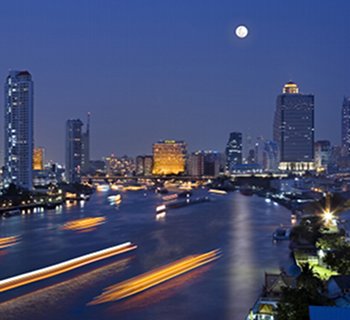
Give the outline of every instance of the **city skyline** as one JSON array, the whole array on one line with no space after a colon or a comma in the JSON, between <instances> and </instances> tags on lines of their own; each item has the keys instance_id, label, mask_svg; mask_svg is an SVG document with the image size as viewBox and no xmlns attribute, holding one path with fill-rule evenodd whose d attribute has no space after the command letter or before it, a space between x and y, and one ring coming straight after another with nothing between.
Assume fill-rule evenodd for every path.
<instances>
[{"instance_id":1,"label":"city skyline","mask_svg":"<svg viewBox=\"0 0 350 320\"><path fill-rule=\"evenodd\" d=\"M217 7L212 0L171 6L155 1L148 7L137 1L131 4L115 4L109 1L102 8L93 2L85 2L83 6L64 1L54 5L47 5L43 0L28 4L6 3L0 15L5 43L12 48L11 54L4 52L0 64L0 76L3 80L9 69L28 69L35 80L35 141L46 148L47 160L64 161L64 123L66 119L79 117L91 111L93 119L91 126L91 159L98 159L113 152L118 155L150 154L152 142L162 139L186 140L191 150L204 149L224 150L227 132L239 131L252 136L262 136L270 140L275 98L284 83L292 79L303 88L303 92L315 94L315 140L326 139L335 144L340 145L340 116L343 97L350 94L347 78L349 67L346 63L347 44L345 40L349 30L344 13L350 6L343 2L331 7L311 1L306 4L300 1L285 13L283 5L274 0L268 7L254 0L253 10L251 4L234 4L224 1ZM243 40L234 37L234 27L243 22L249 27L249 36ZM15 23L9 31L6 25L21 18L21 25L27 26L26 37L21 37L23 28L18 28ZM13 44L21 38L28 47L25 53ZM203 141L203 127L213 127ZM333 27L318 23L326 18ZM298 15L298 26L292 23L295 15ZM75 24L77 17L82 24ZM156 18L149 22L150 15ZM86 50L92 54L83 55ZM27 10L31 12L29 21Z\"/></svg>"}]
</instances>

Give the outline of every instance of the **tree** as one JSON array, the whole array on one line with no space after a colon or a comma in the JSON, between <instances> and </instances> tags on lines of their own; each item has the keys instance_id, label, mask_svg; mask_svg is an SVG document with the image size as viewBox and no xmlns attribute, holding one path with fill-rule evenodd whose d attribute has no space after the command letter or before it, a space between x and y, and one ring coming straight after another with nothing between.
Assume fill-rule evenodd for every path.
<instances>
[{"instance_id":1,"label":"tree","mask_svg":"<svg viewBox=\"0 0 350 320\"><path fill-rule=\"evenodd\" d=\"M318 295L323 291L323 283L314 271L312 266L308 265L310 264L308 263L301 265L301 272L299 276L297 278L297 287L300 288L305 288L308 292L309 290L310 294L315 295L316 294L315 298L318 299Z\"/></svg>"},{"instance_id":2,"label":"tree","mask_svg":"<svg viewBox=\"0 0 350 320\"><path fill-rule=\"evenodd\" d=\"M332 303L329 299L322 295L323 287L323 283L317 276L312 267L308 263L301 266L301 272L297 279L297 288L284 288L282 292L282 297L278 304L276 315L277 320L309 320L309 314L308 309L309 305L329 305Z\"/></svg>"},{"instance_id":3,"label":"tree","mask_svg":"<svg viewBox=\"0 0 350 320\"><path fill-rule=\"evenodd\" d=\"M333 251L327 253L324 259L324 262L333 270L339 273L340 274L350 274L350 246L346 243L344 241L344 244Z\"/></svg>"},{"instance_id":4,"label":"tree","mask_svg":"<svg viewBox=\"0 0 350 320\"><path fill-rule=\"evenodd\" d=\"M304 288L298 289L300 288L284 288L282 293L282 297L279 303L277 308L276 317L279 320L309 320L309 314L308 310L309 302L309 292Z\"/></svg>"}]
</instances>

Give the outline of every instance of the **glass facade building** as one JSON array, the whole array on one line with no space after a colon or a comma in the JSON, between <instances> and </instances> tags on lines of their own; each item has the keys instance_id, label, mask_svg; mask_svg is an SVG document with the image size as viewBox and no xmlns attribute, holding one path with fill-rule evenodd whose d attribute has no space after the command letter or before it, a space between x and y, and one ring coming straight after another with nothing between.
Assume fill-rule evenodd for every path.
<instances>
[{"instance_id":1,"label":"glass facade building","mask_svg":"<svg viewBox=\"0 0 350 320\"><path fill-rule=\"evenodd\" d=\"M80 119L71 119L66 121L66 177L67 181L71 183L80 182L81 175L82 157L82 128L83 124Z\"/></svg>"},{"instance_id":2,"label":"glass facade building","mask_svg":"<svg viewBox=\"0 0 350 320\"><path fill-rule=\"evenodd\" d=\"M238 132L231 132L230 135L229 140L228 140L225 152L226 158L226 170L230 172L234 171L234 166L242 164L242 133Z\"/></svg>"},{"instance_id":3,"label":"glass facade building","mask_svg":"<svg viewBox=\"0 0 350 320\"><path fill-rule=\"evenodd\" d=\"M274 129L273 136L279 147L280 157L279 169L286 171L297 171L314 170L314 96L310 94L301 94L296 84L292 82L288 82L283 89L283 94L279 95L277 99L274 121Z\"/></svg>"},{"instance_id":4,"label":"glass facade building","mask_svg":"<svg viewBox=\"0 0 350 320\"><path fill-rule=\"evenodd\" d=\"M348 157L350 154L350 97L344 97L342 108L342 126L341 130L342 148L343 154Z\"/></svg>"},{"instance_id":5,"label":"glass facade building","mask_svg":"<svg viewBox=\"0 0 350 320\"><path fill-rule=\"evenodd\" d=\"M32 189L33 148L34 144L33 131L33 83L31 74L27 71L10 71L5 84L5 114L4 137L4 147L5 151L4 168L4 183L5 187L12 183L20 187L27 189Z\"/></svg>"},{"instance_id":6,"label":"glass facade building","mask_svg":"<svg viewBox=\"0 0 350 320\"><path fill-rule=\"evenodd\" d=\"M82 171L85 173L89 171L90 167L90 113L88 113L87 118L87 120L86 131L82 133L82 158L81 163Z\"/></svg>"}]
</instances>

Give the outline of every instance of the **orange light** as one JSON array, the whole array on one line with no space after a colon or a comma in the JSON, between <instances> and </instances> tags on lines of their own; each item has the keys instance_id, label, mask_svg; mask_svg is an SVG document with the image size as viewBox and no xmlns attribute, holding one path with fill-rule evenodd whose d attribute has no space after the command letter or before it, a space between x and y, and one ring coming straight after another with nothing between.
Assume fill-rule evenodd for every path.
<instances>
[{"instance_id":1,"label":"orange light","mask_svg":"<svg viewBox=\"0 0 350 320\"><path fill-rule=\"evenodd\" d=\"M125 281L113 286L107 287L102 294L89 303L89 305L101 304L102 303L120 300L127 297L134 295L165 282L171 279L201 266L209 263L219 258L219 250L214 250L203 254L191 256L178 260L165 266L161 267L149 272Z\"/></svg>"},{"instance_id":2,"label":"orange light","mask_svg":"<svg viewBox=\"0 0 350 320\"><path fill-rule=\"evenodd\" d=\"M129 242L123 244L105 249L76 258L69 260L47 267L20 275L5 279L0 281L0 292L2 292L25 285L31 283L55 276L80 267L88 264L133 250L138 247Z\"/></svg>"},{"instance_id":3,"label":"orange light","mask_svg":"<svg viewBox=\"0 0 350 320\"><path fill-rule=\"evenodd\" d=\"M8 237L0 238L0 249L2 249L15 245L18 241L18 237L16 236L12 236Z\"/></svg>"},{"instance_id":4,"label":"orange light","mask_svg":"<svg viewBox=\"0 0 350 320\"><path fill-rule=\"evenodd\" d=\"M63 227L61 228L64 230L71 230L80 231L93 228L104 223L107 219L103 217L92 217L90 218L85 218L79 219L65 223Z\"/></svg>"}]
</instances>

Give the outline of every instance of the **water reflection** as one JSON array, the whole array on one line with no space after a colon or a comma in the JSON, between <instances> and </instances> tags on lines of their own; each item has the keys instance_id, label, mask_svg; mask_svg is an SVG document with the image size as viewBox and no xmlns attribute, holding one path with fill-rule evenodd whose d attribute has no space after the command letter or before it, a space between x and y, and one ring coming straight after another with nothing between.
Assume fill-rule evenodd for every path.
<instances>
[{"instance_id":1,"label":"water reflection","mask_svg":"<svg viewBox=\"0 0 350 320\"><path fill-rule=\"evenodd\" d=\"M35 319L49 319L48 313L57 315L64 314L67 309L76 303L78 299L84 292L87 288L95 286L99 283L126 269L133 257L129 257L98 268L94 270L67 280L21 296L4 302L0 303L0 314L2 320Z\"/></svg>"},{"instance_id":2,"label":"water reflection","mask_svg":"<svg viewBox=\"0 0 350 320\"><path fill-rule=\"evenodd\" d=\"M189 256L178 260L145 273L112 286L105 288L103 292L88 304L93 305L122 300L125 298L130 297L159 285L179 276L217 260L221 255L219 250L214 250L206 253Z\"/></svg>"},{"instance_id":3,"label":"water reflection","mask_svg":"<svg viewBox=\"0 0 350 320\"><path fill-rule=\"evenodd\" d=\"M131 310L147 308L148 307L170 298L175 295L181 291L186 287L192 285L196 281L200 280L212 267L212 263L211 265L206 265L199 269L193 270L166 283L160 285L147 291L143 292L138 295L131 298L112 305L113 306L108 307L106 311L109 315L126 311Z\"/></svg>"},{"instance_id":4,"label":"water reflection","mask_svg":"<svg viewBox=\"0 0 350 320\"><path fill-rule=\"evenodd\" d=\"M229 288L230 292L229 299L232 303L231 308L234 310L247 303L245 299L251 300L250 292L252 287L259 285L255 276L256 274L256 263L254 255L255 246L253 242L254 240L251 222L252 217L251 206L251 198L246 196L237 195L232 201L232 208L230 220L231 232L230 243L229 247L230 253L229 280L230 283Z\"/></svg>"},{"instance_id":5,"label":"water reflection","mask_svg":"<svg viewBox=\"0 0 350 320\"><path fill-rule=\"evenodd\" d=\"M155 209L160 201L160 197L150 192L146 198L142 192L125 192L118 214L110 214L118 207L111 207L107 199L108 193L96 193L85 205L83 214L78 203L68 208L63 206L61 214L56 214L54 210L47 211L40 217L36 214L14 217L1 221L0 236L5 237L9 235L21 234L21 242L9 249L10 254L2 255L0 273L2 278L36 269L43 265L50 265L54 261L62 261L86 252L129 240L139 245L137 257L125 274L99 281L89 281L81 288L61 294L61 290L66 289L58 287L50 293L48 298L43 297L39 299L35 292L11 301L5 306L0 304L0 319L4 313L10 319L23 319L23 315L30 315L24 319L36 320L49 319L117 319L139 320L150 319L154 320L213 319L243 319L260 292L265 270L271 272L271 268L278 268L279 262L288 259L288 243L282 243L274 246L271 240L272 234L278 225L290 223L290 212L280 206L276 206L257 197L246 197L237 193L230 193L223 196L219 195L211 202L180 208L170 213L161 222L155 220ZM204 252L218 247L223 248L223 256L205 276L195 277L198 281L176 285L184 277L188 279L186 274L128 299L115 303L86 308L85 305L112 283L116 283L196 252ZM67 222L82 218L98 216L108 217L108 222L89 234L65 231L60 228ZM62 278L67 279L68 274L32 286L38 288L47 283L52 283ZM7 299L14 295L10 292L2 295L1 299ZM202 268L188 274L194 275L202 273ZM14 292L27 292L28 288L24 287ZM204 189L198 196L206 196Z\"/></svg>"}]
</instances>

